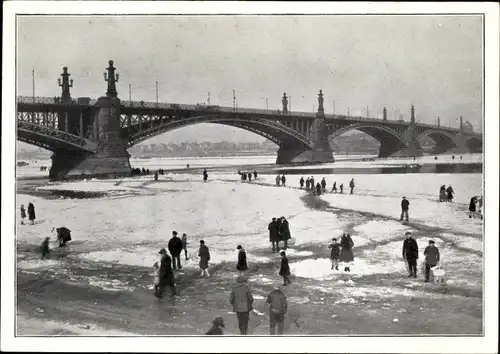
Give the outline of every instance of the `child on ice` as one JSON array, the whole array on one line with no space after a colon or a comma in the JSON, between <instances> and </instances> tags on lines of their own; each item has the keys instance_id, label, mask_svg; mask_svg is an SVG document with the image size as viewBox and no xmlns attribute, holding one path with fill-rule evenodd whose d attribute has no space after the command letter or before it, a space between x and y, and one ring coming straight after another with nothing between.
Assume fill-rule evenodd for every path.
<instances>
[{"instance_id":1,"label":"child on ice","mask_svg":"<svg viewBox=\"0 0 500 354\"><path fill-rule=\"evenodd\" d=\"M158 293L159 287L159 267L158 262L155 262L153 266L153 271L154 281L153 279L154 290L155 294Z\"/></svg>"},{"instance_id":2,"label":"child on ice","mask_svg":"<svg viewBox=\"0 0 500 354\"><path fill-rule=\"evenodd\" d=\"M333 269L338 270L338 266L340 254L340 244L338 243L336 238L332 238L332 243L327 248L331 249L331 253L330 257L332 265L331 267L332 271Z\"/></svg>"}]
</instances>

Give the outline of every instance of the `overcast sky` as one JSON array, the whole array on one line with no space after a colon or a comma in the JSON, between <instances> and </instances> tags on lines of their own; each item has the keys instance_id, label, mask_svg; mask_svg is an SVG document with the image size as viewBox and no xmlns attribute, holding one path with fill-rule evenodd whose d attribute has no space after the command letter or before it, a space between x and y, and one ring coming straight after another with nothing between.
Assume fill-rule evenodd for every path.
<instances>
[{"instance_id":1,"label":"overcast sky","mask_svg":"<svg viewBox=\"0 0 500 354\"><path fill-rule=\"evenodd\" d=\"M159 101L175 103L199 103L207 101L208 91L213 105L232 105L232 89L236 90L238 107L264 108L267 96L270 110L280 108L283 91L292 96L292 110L311 111L317 104L317 91L322 88L325 98L325 111L331 114L335 103L335 113L357 113L365 115L367 105L372 116L386 106L390 120L398 110L408 121L410 105L415 104L418 122L434 123L437 116L441 116L441 124L458 126L458 117L462 116L478 130L482 120L482 19L478 16L220 16L178 17L172 16L127 17L18 17L18 95L32 95L32 67L35 71L37 97L61 95L56 83L63 66L68 66L74 82L72 97L86 96L96 98L105 94L107 88L102 75L110 59L114 60L120 79L117 87L121 100L128 100L128 85L132 84L132 99L156 101L155 82L159 81ZM232 128L206 124L175 131L150 140L146 143L194 140L224 140L263 141L257 135Z\"/></svg>"}]
</instances>

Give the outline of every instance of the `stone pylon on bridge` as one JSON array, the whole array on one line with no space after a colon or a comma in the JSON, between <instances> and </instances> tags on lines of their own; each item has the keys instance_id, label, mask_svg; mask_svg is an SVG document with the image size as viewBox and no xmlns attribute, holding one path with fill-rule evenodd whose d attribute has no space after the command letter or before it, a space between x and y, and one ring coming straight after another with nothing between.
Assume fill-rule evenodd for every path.
<instances>
[{"instance_id":1,"label":"stone pylon on bridge","mask_svg":"<svg viewBox=\"0 0 500 354\"><path fill-rule=\"evenodd\" d=\"M324 101L322 90L320 90L318 96L318 110L315 118L309 128L309 138L312 143L312 149L305 150L290 143L285 142L280 145L276 162L277 164L300 163L308 162L311 163L323 163L334 162L333 151L331 148L328 138L328 131L325 124ZM285 106L283 108L285 111Z\"/></svg>"},{"instance_id":2,"label":"stone pylon on bridge","mask_svg":"<svg viewBox=\"0 0 500 354\"><path fill-rule=\"evenodd\" d=\"M407 145L408 146L397 151L398 152L389 155L392 157L418 157L423 156L423 150L417 138L418 135L416 129L415 108L412 104L411 109L411 114L410 123L404 135L405 140ZM381 150L379 156L384 156L384 152ZM382 149L382 144L381 149Z\"/></svg>"},{"instance_id":3,"label":"stone pylon on bridge","mask_svg":"<svg viewBox=\"0 0 500 354\"><path fill-rule=\"evenodd\" d=\"M126 139L120 136L120 101L117 96L116 83L118 80L118 74L115 75L115 69L112 61L109 61L108 73L104 76L108 84L108 88L105 96L98 99L94 106L93 115L91 118L91 127L97 147L96 151L92 153L87 153L67 151L56 151L52 157L52 166L50 175L51 179L57 179L77 177L114 177L127 176L131 175L131 168L129 160L130 156L126 149Z\"/></svg>"}]
</instances>

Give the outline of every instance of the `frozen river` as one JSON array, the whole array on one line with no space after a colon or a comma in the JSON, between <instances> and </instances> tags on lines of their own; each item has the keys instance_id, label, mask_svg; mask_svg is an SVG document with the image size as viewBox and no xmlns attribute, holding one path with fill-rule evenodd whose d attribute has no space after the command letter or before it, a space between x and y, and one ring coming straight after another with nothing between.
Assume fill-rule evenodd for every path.
<instances>
[{"instance_id":1,"label":"frozen river","mask_svg":"<svg viewBox=\"0 0 500 354\"><path fill-rule=\"evenodd\" d=\"M36 205L37 221L34 225L17 225L18 260L18 334L49 334L64 328L72 334L92 333L96 335L119 332L143 334L199 334L205 332L215 314L223 314L229 323L227 333L236 333L237 327L229 313L228 292L235 277L236 245L241 244L247 250L250 268L249 279L259 312L266 312L265 298L277 276L278 257L269 250L267 226L272 217L285 216L289 221L293 239L287 254L295 280L286 290L292 311L286 328L289 334L395 333L406 334L414 333L443 334L458 333L479 334L482 330L482 288L483 236L481 219L468 219L467 210L470 197L482 194L482 173L445 174L332 174L316 173L310 168L304 177L325 178L330 191L333 182L344 183L345 191L351 178L356 182L355 195L324 194L318 198L298 188L301 174L287 174L287 187L275 187L273 171L265 173L269 158L238 159L182 162L196 167L259 165L260 176L250 183L240 181L239 175L224 168L213 168L205 184L198 172L187 170L160 176L156 183L151 176L113 180L94 180L47 184L36 187L41 191L59 193L63 191L102 192L99 198L45 198L19 193L16 202L17 209L31 201ZM159 259L158 250L167 245L172 230L188 234L190 259L177 277L181 295L166 317L159 316L151 290L151 265ZM447 291L444 295L436 285L424 284L422 278L408 281L401 257L402 241L406 230L412 230L420 247L420 261L428 240L432 238L440 249L448 280ZM350 274L330 270L327 245L332 237L339 237L346 230L353 237L355 258ZM67 250L56 249L49 260L40 260L35 250L45 236L53 236L51 247L56 247L51 228L65 226L72 230L73 241ZM197 244L204 239L212 254L211 265L213 277L210 281L198 279ZM446 318L446 324L424 316L405 323L403 311L418 311L426 305L436 318ZM441 185L452 185L456 193L453 203L437 203L437 192ZM179 160L146 160L145 168L180 168ZM402 195L410 199L410 223L399 222L400 202ZM251 333L267 334L266 316L251 320ZM69 301L85 314L70 316L71 310L53 300L54 296ZM366 165L409 163L403 161L377 160ZM365 326L351 316L370 316ZM129 315L112 315L120 306L127 309ZM50 330L36 324L36 320L50 321ZM465 163L482 161L478 157L464 156ZM370 321L380 321L387 317L388 324L380 327ZM212 306L203 305L202 296L210 297ZM349 167L363 162L337 162ZM182 319L171 322L172 310ZM292 316L299 316L303 322L294 321ZM343 315L351 319L339 323ZM106 303L107 296L117 302ZM394 316L402 317L395 325ZM460 309L453 313L448 306ZM36 299L27 294L35 291ZM326 166L315 166L320 172Z\"/></svg>"}]
</instances>

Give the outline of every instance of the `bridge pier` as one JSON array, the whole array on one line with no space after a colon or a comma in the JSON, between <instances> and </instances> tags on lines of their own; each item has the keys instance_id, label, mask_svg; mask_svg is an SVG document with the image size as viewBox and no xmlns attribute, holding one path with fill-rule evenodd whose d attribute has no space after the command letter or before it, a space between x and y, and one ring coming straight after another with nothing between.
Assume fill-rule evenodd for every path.
<instances>
[{"instance_id":1,"label":"bridge pier","mask_svg":"<svg viewBox=\"0 0 500 354\"><path fill-rule=\"evenodd\" d=\"M92 127L96 133L96 137L97 150L93 153L86 153L66 151L58 151L53 154L52 159L52 167L49 176L52 180L68 179L73 178L90 178L94 177L107 178L113 178L127 176L131 176L131 168L129 160L130 156L126 149L126 140L120 136L120 99L112 97L101 97L95 105L98 109L93 118Z\"/></svg>"}]
</instances>

